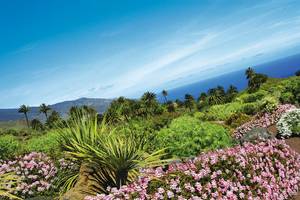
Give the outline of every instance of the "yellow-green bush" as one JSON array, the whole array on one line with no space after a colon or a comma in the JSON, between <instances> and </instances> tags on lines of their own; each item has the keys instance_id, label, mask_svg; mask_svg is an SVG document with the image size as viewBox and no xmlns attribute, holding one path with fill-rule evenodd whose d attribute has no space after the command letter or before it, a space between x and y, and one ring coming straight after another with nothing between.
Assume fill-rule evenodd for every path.
<instances>
[{"instance_id":1,"label":"yellow-green bush","mask_svg":"<svg viewBox=\"0 0 300 200\"><path fill-rule=\"evenodd\" d=\"M156 136L155 145L159 148L168 148L167 150L170 155L181 157L186 157L195 156L204 151L226 147L231 146L232 142L231 138L227 129L220 125L208 122L200 122L197 118L189 116L182 116L172 121L168 128L164 128L159 131Z\"/></svg>"}]
</instances>

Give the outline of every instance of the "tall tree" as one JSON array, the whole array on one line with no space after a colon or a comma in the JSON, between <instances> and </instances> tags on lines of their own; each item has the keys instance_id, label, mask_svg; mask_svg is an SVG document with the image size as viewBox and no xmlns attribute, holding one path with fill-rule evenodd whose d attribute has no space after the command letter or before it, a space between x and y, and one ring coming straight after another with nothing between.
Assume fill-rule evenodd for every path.
<instances>
[{"instance_id":1,"label":"tall tree","mask_svg":"<svg viewBox=\"0 0 300 200\"><path fill-rule=\"evenodd\" d=\"M255 74L255 72L253 68L249 67L246 71L245 73L246 77L248 80L252 78Z\"/></svg>"},{"instance_id":2,"label":"tall tree","mask_svg":"<svg viewBox=\"0 0 300 200\"><path fill-rule=\"evenodd\" d=\"M45 104L46 103L44 103L40 105L39 110L40 113L44 113L44 114L46 118L47 121L48 118L48 111L52 110L51 109L50 106Z\"/></svg>"},{"instance_id":3,"label":"tall tree","mask_svg":"<svg viewBox=\"0 0 300 200\"><path fill-rule=\"evenodd\" d=\"M202 92L198 98L199 103L201 101L205 101L205 100L207 96L208 95L204 92Z\"/></svg>"},{"instance_id":4,"label":"tall tree","mask_svg":"<svg viewBox=\"0 0 300 200\"><path fill-rule=\"evenodd\" d=\"M146 112L146 114L152 114L155 109L157 109L158 105L158 103L156 99L156 94L152 92L146 92L142 95L141 100L141 101L144 106L144 108Z\"/></svg>"},{"instance_id":5,"label":"tall tree","mask_svg":"<svg viewBox=\"0 0 300 200\"><path fill-rule=\"evenodd\" d=\"M42 122L37 119L33 119L31 122L31 125L32 129L37 130L38 131L43 130L43 124L41 123Z\"/></svg>"},{"instance_id":6,"label":"tall tree","mask_svg":"<svg viewBox=\"0 0 300 200\"><path fill-rule=\"evenodd\" d=\"M195 101L193 96L189 94L186 94L185 97L185 102L184 103L187 108L189 108L190 111L192 111L195 106Z\"/></svg>"},{"instance_id":7,"label":"tall tree","mask_svg":"<svg viewBox=\"0 0 300 200\"><path fill-rule=\"evenodd\" d=\"M63 121L60 116L60 115L57 111L53 110L51 114L49 116L46 122L46 124L49 128L53 128L59 123L62 121Z\"/></svg>"},{"instance_id":8,"label":"tall tree","mask_svg":"<svg viewBox=\"0 0 300 200\"><path fill-rule=\"evenodd\" d=\"M231 102L238 93L237 87L236 87L232 85L230 85L226 92L226 100L227 102Z\"/></svg>"},{"instance_id":9,"label":"tall tree","mask_svg":"<svg viewBox=\"0 0 300 200\"><path fill-rule=\"evenodd\" d=\"M23 106L22 104L18 110L19 113L23 113L25 116L26 122L29 129L30 127L30 126L27 113L30 111L30 107L23 104Z\"/></svg>"},{"instance_id":10,"label":"tall tree","mask_svg":"<svg viewBox=\"0 0 300 200\"><path fill-rule=\"evenodd\" d=\"M167 100L168 93L165 89L164 91L163 89L162 93L163 97L164 95L165 103L169 102Z\"/></svg>"}]
</instances>

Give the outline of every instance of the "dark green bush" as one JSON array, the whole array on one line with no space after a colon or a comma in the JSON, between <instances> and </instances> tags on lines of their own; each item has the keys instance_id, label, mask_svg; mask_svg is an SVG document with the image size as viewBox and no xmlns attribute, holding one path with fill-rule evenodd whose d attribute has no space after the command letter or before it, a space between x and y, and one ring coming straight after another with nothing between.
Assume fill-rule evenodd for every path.
<instances>
[{"instance_id":1,"label":"dark green bush","mask_svg":"<svg viewBox=\"0 0 300 200\"><path fill-rule=\"evenodd\" d=\"M262 99L265 95L263 92L255 92L257 93L250 94L246 96L243 100L245 103L249 103L258 101Z\"/></svg>"},{"instance_id":2,"label":"dark green bush","mask_svg":"<svg viewBox=\"0 0 300 200\"><path fill-rule=\"evenodd\" d=\"M224 127L220 125L207 122L201 122L196 118L188 116L183 116L173 120L169 127L161 129L157 134L155 144L158 148L162 148L167 147L167 150L170 156L186 157L195 156L204 151L226 147L230 146L232 143L232 141L228 131Z\"/></svg>"},{"instance_id":3,"label":"dark green bush","mask_svg":"<svg viewBox=\"0 0 300 200\"><path fill-rule=\"evenodd\" d=\"M227 119L225 123L233 128L234 128L238 127L247 122L250 121L251 117L243 113L235 113L233 114Z\"/></svg>"},{"instance_id":4,"label":"dark green bush","mask_svg":"<svg viewBox=\"0 0 300 200\"><path fill-rule=\"evenodd\" d=\"M294 93L289 92L285 92L281 94L280 98L280 102L285 104L287 103L291 103L295 102L295 98L293 94Z\"/></svg>"},{"instance_id":5,"label":"dark green bush","mask_svg":"<svg viewBox=\"0 0 300 200\"><path fill-rule=\"evenodd\" d=\"M242 109L242 112L248 115L252 115L256 114L259 110L259 106L257 104L253 103L247 103L249 104L245 104Z\"/></svg>"}]
</instances>

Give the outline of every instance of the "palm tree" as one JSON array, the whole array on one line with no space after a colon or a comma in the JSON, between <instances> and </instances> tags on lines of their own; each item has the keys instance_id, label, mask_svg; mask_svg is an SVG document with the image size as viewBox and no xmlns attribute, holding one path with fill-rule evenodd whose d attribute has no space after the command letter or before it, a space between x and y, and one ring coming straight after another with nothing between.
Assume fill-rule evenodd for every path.
<instances>
[{"instance_id":1,"label":"palm tree","mask_svg":"<svg viewBox=\"0 0 300 200\"><path fill-rule=\"evenodd\" d=\"M233 86L235 85L230 85L228 89L227 90L227 94L237 94L238 92L237 87Z\"/></svg>"},{"instance_id":2,"label":"palm tree","mask_svg":"<svg viewBox=\"0 0 300 200\"><path fill-rule=\"evenodd\" d=\"M232 85L230 85L226 92L226 100L227 102L231 102L233 99L238 93L237 87L236 87Z\"/></svg>"},{"instance_id":3,"label":"palm tree","mask_svg":"<svg viewBox=\"0 0 300 200\"><path fill-rule=\"evenodd\" d=\"M156 98L156 94L152 92L146 92L142 95L141 100L141 102L144 104L146 112L148 112L145 114L149 114L150 112L150 111L154 110L157 104Z\"/></svg>"},{"instance_id":4,"label":"palm tree","mask_svg":"<svg viewBox=\"0 0 300 200\"><path fill-rule=\"evenodd\" d=\"M24 113L26 120L26 122L29 129L30 127L30 126L27 114L30 110L30 107L23 104L23 106L22 104L18 110L19 113Z\"/></svg>"},{"instance_id":5,"label":"palm tree","mask_svg":"<svg viewBox=\"0 0 300 200\"><path fill-rule=\"evenodd\" d=\"M141 99L145 104L150 105L154 102L156 101L156 94L152 92L145 92L141 98Z\"/></svg>"},{"instance_id":6,"label":"palm tree","mask_svg":"<svg viewBox=\"0 0 300 200\"><path fill-rule=\"evenodd\" d=\"M223 101L222 96L221 98L220 93L218 89L216 88L212 88L208 90L208 96L209 94L208 99L209 105L214 105L221 104Z\"/></svg>"},{"instance_id":7,"label":"palm tree","mask_svg":"<svg viewBox=\"0 0 300 200\"><path fill-rule=\"evenodd\" d=\"M165 103L167 103L167 99L168 93L165 89L164 91L163 89L162 93L163 97L164 95Z\"/></svg>"},{"instance_id":8,"label":"palm tree","mask_svg":"<svg viewBox=\"0 0 300 200\"><path fill-rule=\"evenodd\" d=\"M204 92L202 92L199 97L198 99L199 103L201 101L205 101L205 100L207 96L208 95Z\"/></svg>"},{"instance_id":9,"label":"palm tree","mask_svg":"<svg viewBox=\"0 0 300 200\"><path fill-rule=\"evenodd\" d=\"M48 118L48 114L47 116L48 111L52 110L51 109L50 106L49 106L44 103L40 105L39 110L40 113L44 113L44 114L46 118L47 121Z\"/></svg>"},{"instance_id":10,"label":"palm tree","mask_svg":"<svg viewBox=\"0 0 300 200\"><path fill-rule=\"evenodd\" d=\"M34 119L31 121L31 125L32 129L37 130L43 130L43 125L40 120L36 119Z\"/></svg>"},{"instance_id":11,"label":"palm tree","mask_svg":"<svg viewBox=\"0 0 300 200\"><path fill-rule=\"evenodd\" d=\"M249 67L246 71L245 73L246 77L248 80L252 78L255 74L255 72L253 68Z\"/></svg>"},{"instance_id":12,"label":"palm tree","mask_svg":"<svg viewBox=\"0 0 300 200\"><path fill-rule=\"evenodd\" d=\"M186 107L190 109L191 112L192 110L193 109L195 105L195 101L193 96L189 94L186 94L185 97L185 102L184 103Z\"/></svg>"}]
</instances>

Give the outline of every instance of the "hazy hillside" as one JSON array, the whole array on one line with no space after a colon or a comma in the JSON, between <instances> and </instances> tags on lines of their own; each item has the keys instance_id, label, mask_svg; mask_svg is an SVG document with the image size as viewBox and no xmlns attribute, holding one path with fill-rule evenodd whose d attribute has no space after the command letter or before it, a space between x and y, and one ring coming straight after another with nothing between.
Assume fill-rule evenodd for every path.
<instances>
[{"instance_id":1,"label":"hazy hillside","mask_svg":"<svg viewBox=\"0 0 300 200\"><path fill-rule=\"evenodd\" d=\"M70 101L66 101L54 104L50 106L52 109L58 111L64 117L72 106L78 106L87 105L92 107L96 109L99 113L103 113L107 108L110 104L112 100L111 99L95 98L81 98L79 99ZM24 118L23 114L18 113L18 109L14 109L0 109L0 121L18 120ZM39 113L39 108L37 107L31 107L31 109L30 113L28 113L30 119L36 118L43 119L44 117L43 115Z\"/></svg>"}]
</instances>

